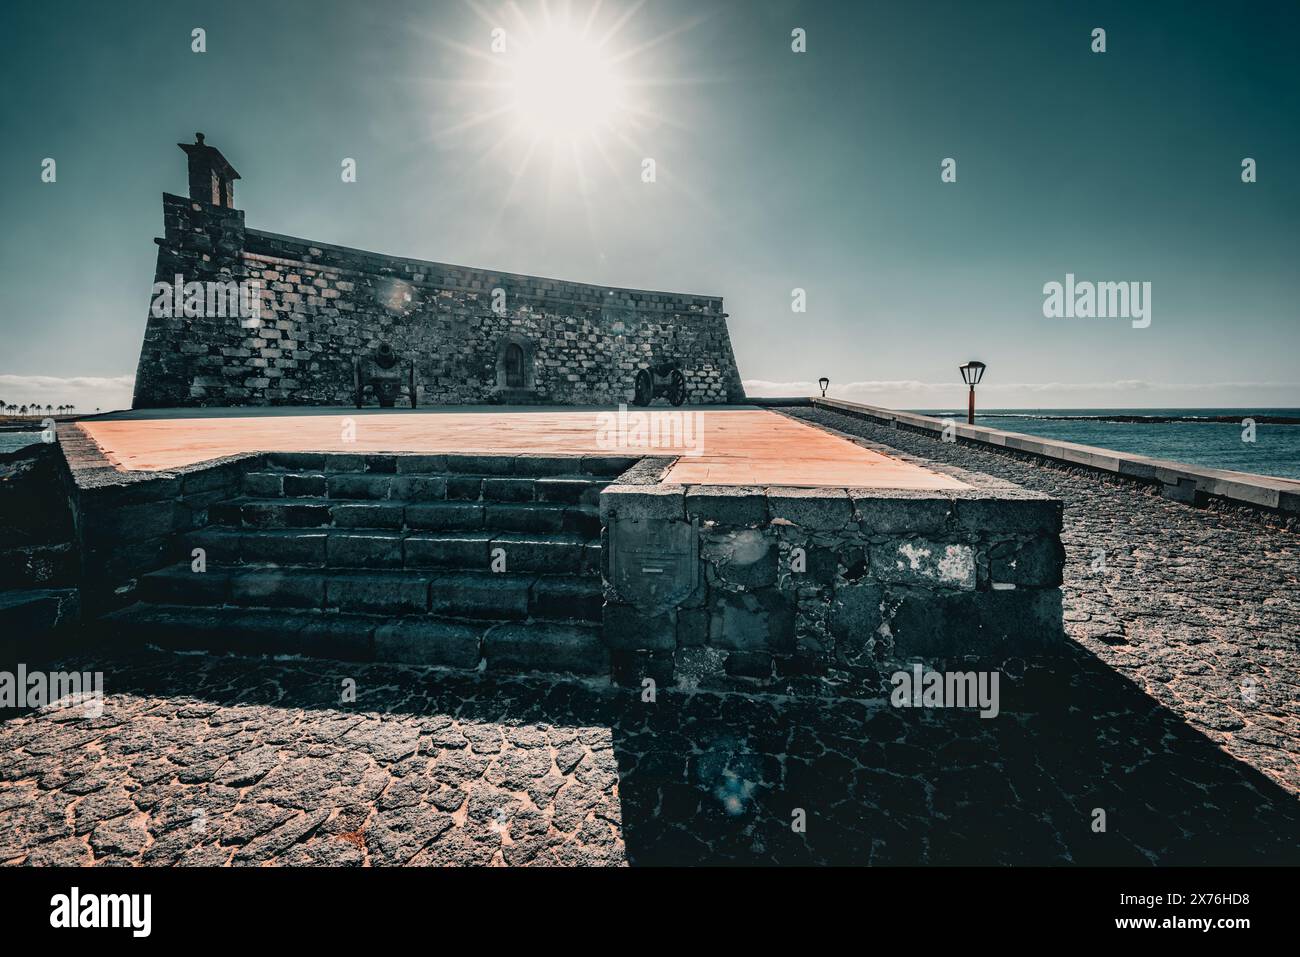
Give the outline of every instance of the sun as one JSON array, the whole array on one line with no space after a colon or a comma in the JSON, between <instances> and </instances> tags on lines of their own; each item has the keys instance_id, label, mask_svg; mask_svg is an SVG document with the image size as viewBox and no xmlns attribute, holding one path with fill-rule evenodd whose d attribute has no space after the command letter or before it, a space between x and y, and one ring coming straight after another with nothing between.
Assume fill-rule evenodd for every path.
<instances>
[{"instance_id":1,"label":"sun","mask_svg":"<svg viewBox=\"0 0 1300 957\"><path fill-rule=\"evenodd\" d=\"M552 25L538 35L521 42L508 63L511 107L521 131L540 138L574 142L591 139L618 122L626 108L624 82L615 63L583 32L564 25Z\"/></svg>"}]
</instances>

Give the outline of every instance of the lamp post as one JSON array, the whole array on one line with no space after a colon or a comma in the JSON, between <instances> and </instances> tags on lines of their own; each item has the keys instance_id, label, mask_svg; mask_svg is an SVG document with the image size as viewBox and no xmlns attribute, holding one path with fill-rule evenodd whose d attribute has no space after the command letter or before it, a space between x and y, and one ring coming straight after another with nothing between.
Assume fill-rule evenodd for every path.
<instances>
[{"instance_id":1,"label":"lamp post","mask_svg":"<svg viewBox=\"0 0 1300 957\"><path fill-rule=\"evenodd\" d=\"M822 397L825 397L830 381L828 377L821 377L819 380L819 385Z\"/></svg>"},{"instance_id":2,"label":"lamp post","mask_svg":"<svg viewBox=\"0 0 1300 957\"><path fill-rule=\"evenodd\" d=\"M975 418L975 387L980 381L986 368L985 363L975 360L971 360L959 367L964 382L969 385L968 424L974 424Z\"/></svg>"}]
</instances>

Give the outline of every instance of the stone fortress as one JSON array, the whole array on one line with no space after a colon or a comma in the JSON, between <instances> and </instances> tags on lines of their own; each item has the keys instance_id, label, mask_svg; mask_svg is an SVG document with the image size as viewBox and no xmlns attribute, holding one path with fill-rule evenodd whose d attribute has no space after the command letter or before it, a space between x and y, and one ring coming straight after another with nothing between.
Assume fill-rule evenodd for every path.
<instances>
[{"instance_id":1,"label":"stone fortress","mask_svg":"<svg viewBox=\"0 0 1300 957\"><path fill-rule=\"evenodd\" d=\"M256 290L258 318L245 320L225 309L154 309L159 287L155 289L137 371L133 406L138 409L192 406L351 405L354 393L354 361L388 344L403 364L413 364L419 405L501 404L602 405L632 400L636 370L676 361L686 377L688 404L726 404L745 400L720 298L604 287L388 256L248 228L244 212L234 207L234 181L241 178L224 156L198 133L194 144L179 144L189 159L189 197L164 193L164 235L159 240L155 283L236 283Z\"/></svg>"}]
</instances>

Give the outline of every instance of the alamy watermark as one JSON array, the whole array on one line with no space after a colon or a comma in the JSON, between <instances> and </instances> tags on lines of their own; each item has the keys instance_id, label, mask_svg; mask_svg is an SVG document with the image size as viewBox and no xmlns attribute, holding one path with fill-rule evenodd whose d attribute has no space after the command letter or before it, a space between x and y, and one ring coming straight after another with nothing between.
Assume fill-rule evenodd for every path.
<instances>
[{"instance_id":1,"label":"alamy watermark","mask_svg":"<svg viewBox=\"0 0 1300 957\"><path fill-rule=\"evenodd\" d=\"M26 665L19 663L16 672L0 671L0 708L38 709L50 705L60 708L82 706L88 717L99 717L103 712L103 672L58 672L28 671Z\"/></svg>"},{"instance_id":2,"label":"alamy watermark","mask_svg":"<svg viewBox=\"0 0 1300 957\"><path fill-rule=\"evenodd\" d=\"M681 455L696 456L703 454L703 413L696 411L658 410L629 412L627 404L620 404L617 412L605 411L597 414L597 447L605 451L653 449L665 449Z\"/></svg>"},{"instance_id":3,"label":"alamy watermark","mask_svg":"<svg viewBox=\"0 0 1300 957\"><path fill-rule=\"evenodd\" d=\"M904 708L979 708L981 718L995 718L999 713L999 672L942 672L925 668L921 663L915 663L910 671L897 671L891 677L890 681L894 689L890 697L892 706Z\"/></svg>"},{"instance_id":4,"label":"alamy watermark","mask_svg":"<svg viewBox=\"0 0 1300 957\"><path fill-rule=\"evenodd\" d=\"M151 315L156 318L240 318L244 327L251 328L261 324L261 284L257 280L186 282L181 274L176 274L173 282L155 282L152 289Z\"/></svg>"},{"instance_id":5,"label":"alamy watermark","mask_svg":"<svg viewBox=\"0 0 1300 957\"><path fill-rule=\"evenodd\" d=\"M1147 328L1151 323L1151 282L1106 282L1076 281L1074 273L1066 273L1065 282L1050 281L1041 288L1044 295L1043 315L1048 318L1106 318L1129 319L1133 328Z\"/></svg>"}]
</instances>

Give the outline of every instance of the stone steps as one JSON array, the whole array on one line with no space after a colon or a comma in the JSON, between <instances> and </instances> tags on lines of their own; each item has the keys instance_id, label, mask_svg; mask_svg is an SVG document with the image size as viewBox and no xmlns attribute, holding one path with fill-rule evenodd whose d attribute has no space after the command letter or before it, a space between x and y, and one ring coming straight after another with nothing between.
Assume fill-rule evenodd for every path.
<instances>
[{"instance_id":1,"label":"stone steps","mask_svg":"<svg viewBox=\"0 0 1300 957\"><path fill-rule=\"evenodd\" d=\"M114 613L112 621L125 637L137 630L161 645L477 668L483 658L494 669L609 673L609 656L601 640L602 605L600 493L628 461L614 458L348 455L276 452L242 475L242 495L207 506L206 526L177 538L173 565L139 576L134 605ZM194 549L203 549L202 571L193 571Z\"/></svg>"},{"instance_id":2,"label":"stone steps","mask_svg":"<svg viewBox=\"0 0 1300 957\"><path fill-rule=\"evenodd\" d=\"M248 609L137 603L107 615L102 621L112 634L177 650L233 652L243 654L291 654L348 661L378 661L412 665L510 672L534 671L586 675L604 675L609 673L609 655L601 640L599 626L581 623L544 621L498 622L430 616L393 617L299 609Z\"/></svg>"},{"instance_id":3,"label":"stone steps","mask_svg":"<svg viewBox=\"0 0 1300 957\"><path fill-rule=\"evenodd\" d=\"M268 470L249 472L243 476L242 488L245 495L253 498L270 499L286 498L314 500L431 502L444 501L514 503L527 502L578 505L598 505L600 492L611 480L587 475L531 476L445 473L439 474L379 474L367 472L299 472Z\"/></svg>"},{"instance_id":4,"label":"stone steps","mask_svg":"<svg viewBox=\"0 0 1300 957\"><path fill-rule=\"evenodd\" d=\"M527 533L472 530L437 531L345 528L257 529L210 527L186 536L185 555L192 555L195 548L203 549L208 568L249 565L344 569L433 569L492 570L494 561L501 572L537 572L600 573L601 550L599 539L570 533Z\"/></svg>"},{"instance_id":5,"label":"stone steps","mask_svg":"<svg viewBox=\"0 0 1300 957\"><path fill-rule=\"evenodd\" d=\"M566 533L598 537L600 533L599 505L540 502L517 503L440 501L424 502L401 500L372 501L241 497L208 507L209 525L239 528L279 529L315 529L332 527L352 529L435 531L495 529L503 532Z\"/></svg>"},{"instance_id":6,"label":"stone steps","mask_svg":"<svg viewBox=\"0 0 1300 957\"><path fill-rule=\"evenodd\" d=\"M440 615L487 620L519 620L528 619L601 621L602 585L599 577L590 576L454 570L320 569L273 565L210 567L204 572L193 572L189 564L182 563L141 576L138 594L143 601L159 604L249 608L291 608L383 615Z\"/></svg>"}]
</instances>

